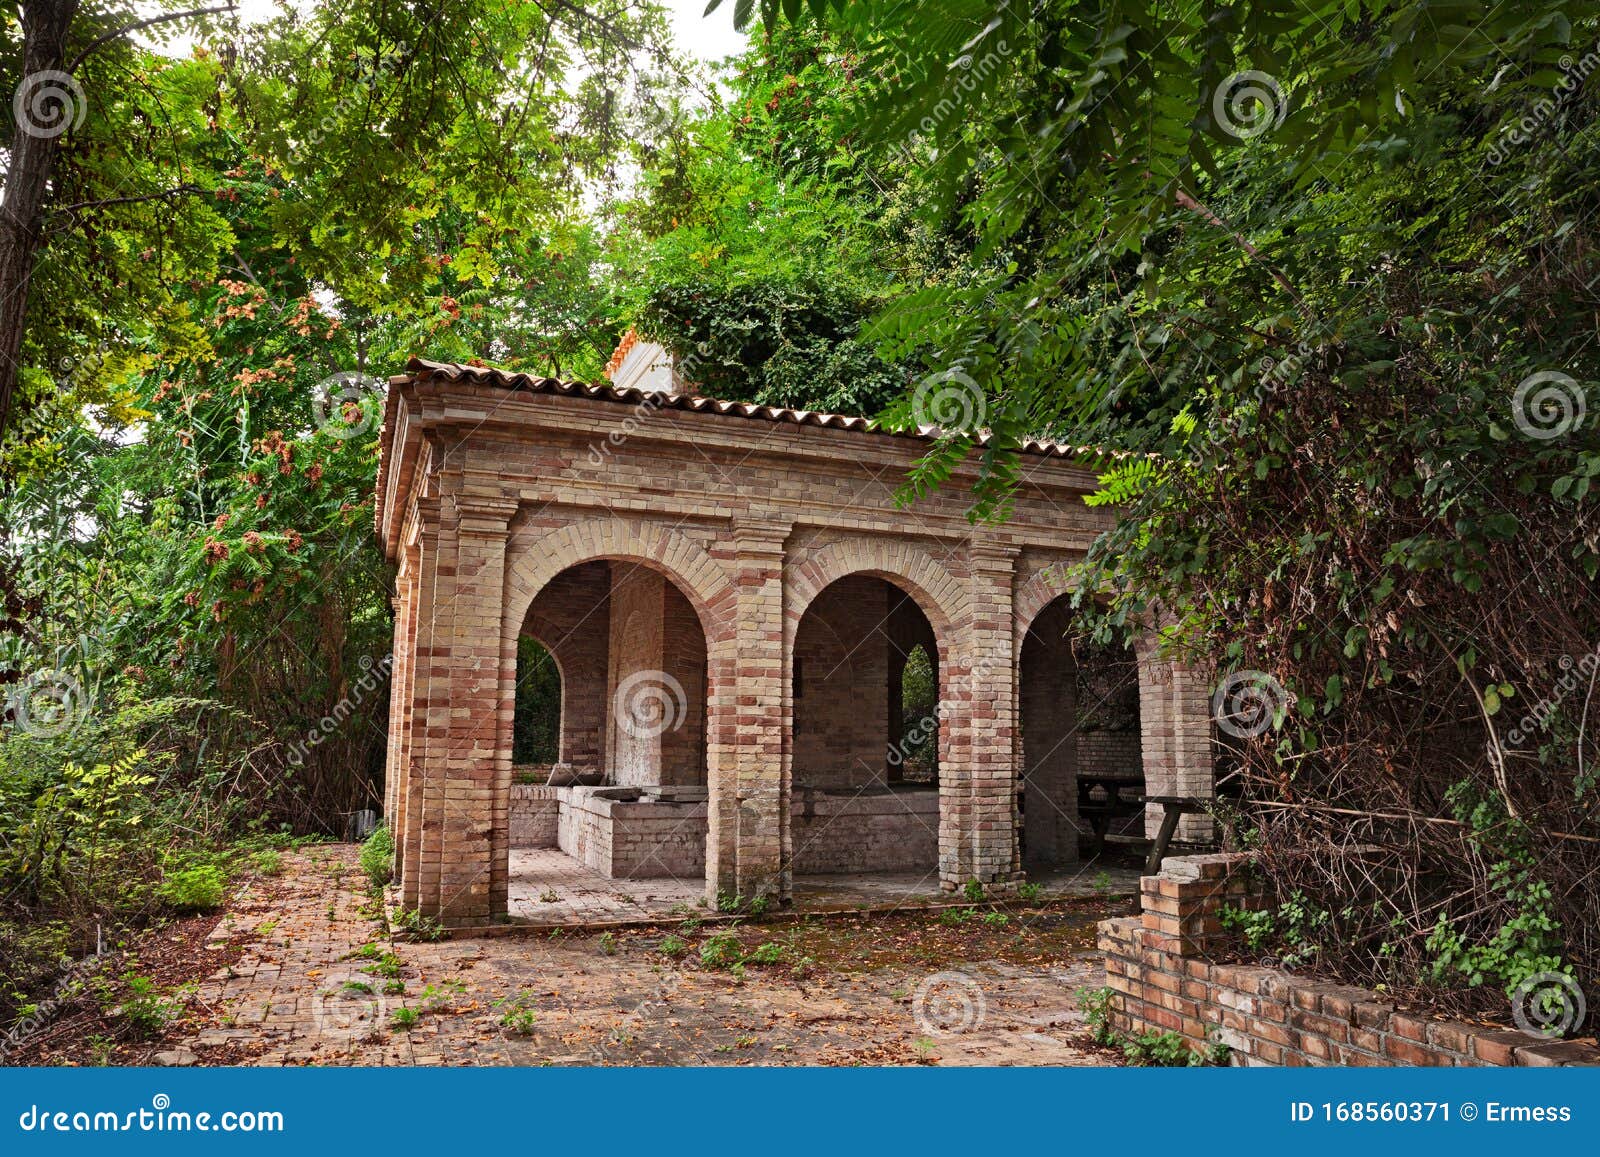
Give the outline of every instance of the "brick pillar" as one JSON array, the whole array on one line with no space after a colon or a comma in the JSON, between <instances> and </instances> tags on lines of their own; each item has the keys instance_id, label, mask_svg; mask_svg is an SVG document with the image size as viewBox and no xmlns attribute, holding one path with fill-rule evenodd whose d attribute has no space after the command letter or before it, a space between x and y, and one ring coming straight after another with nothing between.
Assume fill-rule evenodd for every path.
<instances>
[{"instance_id":1,"label":"brick pillar","mask_svg":"<svg viewBox=\"0 0 1600 1157\"><path fill-rule=\"evenodd\" d=\"M1138 667L1141 746L1146 795L1214 796L1214 782L1209 685L1197 668L1160 657L1153 639L1140 639L1134 647ZM1205 842L1214 838L1214 823L1209 816L1183 816L1176 833L1179 840ZM1163 815L1159 806L1146 809L1146 834L1155 837Z\"/></svg>"},{"instance_id":2,"label":"brick pillar","mask_svg":"<svg viewBox=\"0 0 1600 1157\"><path fill-rule=\"evenodd\" d=\"M390 599L394 626L391 648L390 693L386 737L383 823L394 833L398 828L398 801L402 780L399 763L401 745L399 738L403 716L403 695L401 690L405 676L404 658L408 638L406 622L408 608L404 593L406 577L402 572L396 576L396 594Z\"/></svg>"},{"instance_id":3,"label":"brick pillar","mask_svg":"<svg viewBox=\"0 0 1600 1157\"><path fill-rule=\"evenodd\" d=\"M789 524L736 522L732 531L736 596L732 645L713 643L714 652L732 651L725 661L713 660L713 688L708 701L710 785L707 879L708 901L715 903L720 893L750 899L768 893L785 902L790 894L790 867L785 854L788 837L788 792L784 764L783 555Z\"/></svg>"},{"instance_id":4,"label":"brick pillar","mask_svg":"<svg viewBox=\"0 0 1600 1157\"><path fill-rule=\"evenodd\" d=\"M991 888L1010 885L1021 873L1016 836L1015 763L1017 699L1013 623L1013 577L1018 550L1009 546L975 543L968 549L970 620L959 629L958 655L948 656L952 732L946 758L941 763L940 871L943 888L954 891L974 879Z\"/></svg>"},{"instance_id":5,"label":"brick pillar","mask_svg":"<svg viewBox=\"0 0 1600 1157\"><path fill-rule=\"evenodd\" d=\"M503 680L515 677L501 669L501 627L507 525L518 504L512 499L444 498L432 573L433 598L421 604L431 610L425 718L426 745L421 755L423 816L418 908L453 925L482 923L506 912L509 784L500 784L497 769Z\"/></svg>"},{"instance_id":6,"label":"brick pillar","mask_svg":"<svg viewBox=\"0 0 1600 1157\"><path fill-rule=\"evenodd\" d=\"M437 887L437 859L425 865L424 848L429 819L425 787L427 776L427 752L430 740L429 699L434 670L434 637L437 632L438 616L435 600L439 579L439 499L423 496L416 501L416 538L407 548L410 553L410 596L413 610L408 623L411 656L406 678L394 691L403 698L404 726L402 731L403 793L399 806L401 820L399 830L395 833L401 905L414 909L420 907L425 890L430 892Z\"/></svg>"},{"instance_id":7,"label":"brick pillar","mask_svg":"<svg viewBox=\"0 0 1600 1157\"><path fill-rule=\"evenodd\" d=\"M416 583L417 551L414 543L401 546L394 601L394 637L390 678L390 708L387 741L385 822L393 837L395 848L394 874L397 879L403 875L407 811L411 785L409 749L414 698L413 673L416 627Z\"/></svg>"}]
</instances>

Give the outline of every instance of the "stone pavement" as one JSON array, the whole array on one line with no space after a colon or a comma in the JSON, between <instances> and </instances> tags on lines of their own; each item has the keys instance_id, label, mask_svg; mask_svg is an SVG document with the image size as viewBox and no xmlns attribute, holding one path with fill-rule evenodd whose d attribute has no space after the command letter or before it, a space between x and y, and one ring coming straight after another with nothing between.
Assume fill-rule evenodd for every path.
<instances>
[{"instance_id":1,"label":"stone pavement","mask_svg":"<svg viewBox=\"0 0 1600 1157\"><path fill-rule=\"evenodd\" d=\"M1091 929L1112 902L1074 911L1053 907L953 929L929 914L828 917L740 926L746 953L769 941L781 964L728 969L702 964L702 951L727 925L687 923L601 935L564 930L434 942L391 942L382 929L349 845L290 853L285 876L257 884L233 902L212 936L213 944L250 937L245 957L203 979L190 1001L185 1033L165 1054L204 1064L518 1065L787 1064L1102 1064L1107 1060L1088 1043L1073 993L1103 981Z\"/></svg>"},{"instance_id":2,"label":"stone pavement","mask_svg":"<svg viewBox=\"0 0 1600 1157\"><path fill-rule=\"evenodd\" d=\"M702 879L651 878L635 880L607 878L557 849L513 849L510 860L509 908L513 921L540 927L652 922L705 914ZM794 909L803 912L912 909L960 903L960 896L941 891L936 870L925 873L888 873L799 876L794 881ZM1130 868L1090 864L1062 871L1031 875L1043 898L1108 895L1138 895L1140 872Z\"/></svg>"}]
</instances>

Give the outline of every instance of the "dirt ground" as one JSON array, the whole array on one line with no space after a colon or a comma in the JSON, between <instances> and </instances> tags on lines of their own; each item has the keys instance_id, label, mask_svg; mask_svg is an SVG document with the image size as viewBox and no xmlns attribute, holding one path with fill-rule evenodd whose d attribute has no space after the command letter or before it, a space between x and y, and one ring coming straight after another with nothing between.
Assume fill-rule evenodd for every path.
<instances>
[{"instance_id":1,"label":"dirt ground","mask_svg":"<svg viewBox=\"0 0 1600 1157\"><path fill-rule=\"evenodd\" d=\"M660 1065L1098 1065L1121 1060L1090 1041L1074 993L1104 983L1093 932L1097 920L1133 911L1130 898L1094 898L1058 903L746 922L731 926L694 920L602 933L565 930L430 942L390 939L349 845L329 845L286 854L283 875L246 881L223 913L172 924L146 934L11 1053L9 1064ZM126 983L129 973L154 982L144 999Z\"/></svg>"}]
</instances>

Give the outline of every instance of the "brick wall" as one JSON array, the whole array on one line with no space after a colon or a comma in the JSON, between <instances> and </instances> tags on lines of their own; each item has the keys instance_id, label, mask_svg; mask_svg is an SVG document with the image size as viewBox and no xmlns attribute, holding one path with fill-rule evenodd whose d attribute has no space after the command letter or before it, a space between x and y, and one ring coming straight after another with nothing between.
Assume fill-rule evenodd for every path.
<instances>
[{"instance_id":1,"label":"brick wall","mask_svg":"<svg viewBox=\"0 0 1600 1157\"><path fill-rule=\"evenodd\" d=\"M889 730L887 622L892 589L882 579L858 575L836 581L817 596L800 622L795 641L796 694L794 699L793 782L796 787L846 787L867 783L884 768Z\"/></svg>"},{"instance_id":2,"label":"brick wall","mask_svg":"<svg viewBox=\"0 0 1600 1157\"><path fill-rule=\"evenodd\" d=\"M705 802L656 802L615 798L615 789L578 787L557 789L560 804L557 836L559 849L610 878L670 877L695 880L705 874L708 808Z\"/></svg>"},{"instance_id":3,"label":"brick wall","mask_svg":"<svg viewBox=\"0 0 1600 1157\"><path fill-rule=\"evenodd\" d=\"M830 794L812 789L796 790L791 808L793 867L796 874L826 874L873 871L931 871L938 861L939 792L929 789Z\"/></svg>"},{"instance_id":4,"label":"brick wall","mask_svg":"<svg viewBox=\"0 0 1600 1157\"><path fill-rule=\"evenodd\" d=\"M1484 1065L1558 1066L1600 1064L1600 1049L1573 1041L1554 1042L1517 1031L1490 1029L1402 1010L1380 993L1310 979L1272 968L1219 963L1206 957L1222 929L1216 913L1225 905L1256 909L1265 901L1247 872L1245 856L1216 855L1167 858L1160 875L1142 879L1142 915L1103 922L1099 927L1099 946L1106 955L1106 982L1114 992L1113 1026L1123 1033L1175 1032L1199 1048L1218 1041L1229 1046L1234 1064L1295 1066Z\"/></svg>"},{"instance_id":5,"label":"brick wall","mask_svg":"<svg viewBox=\"0 0 1600 1157\"><path fill-rule=\"evenodd\" d=\"M558 846L559 789L543 785L513 784L510 790L510 847L515 848L550 848Z\"/></svg>"}]
</instances>

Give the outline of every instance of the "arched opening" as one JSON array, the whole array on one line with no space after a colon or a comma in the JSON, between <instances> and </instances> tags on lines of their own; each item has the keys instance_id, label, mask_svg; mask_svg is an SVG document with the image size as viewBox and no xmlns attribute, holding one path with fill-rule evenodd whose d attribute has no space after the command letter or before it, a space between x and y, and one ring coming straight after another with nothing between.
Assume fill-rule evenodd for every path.
<instances>
[{"instance_id":1,"label":"arched opening","mask_svg":"<svg viewBox=\"0 0 1600 1157\"><path fill-rule=\"evenodd\" d=\"M936 873L939 849L939 653L934 628L913 597L883 577L859 573L840 578L821 591L803 613L794 638L791 677L792 706L790 808L791 861L796 876L872 872Z\"/></svg>"},{"instance_id":2,"label":"arched opening","mask_svg":"<svg viewBox=\"0 0 1600 1157\"><path fill-rule=\"evenodd\" d=\"M584 892L595 874L612 879L649 879L696 899L705 889L707 824L707 641L697 609L670 577L640 562L601 559L569 567L547 583L531 601L518 642L511 793L508 816L512 915L549 915Z\"/></svg>"},{"instance_id":3,"label":"arched opening","mask_svg":"<svg viewBox=\"0 0 1600 1157\"><path fill-rule=\"evenodd\" d=\"M1109 840L1138 837L1142 830L1144 779L1139 708L1138 668L1131 648L1093 643L1078 630L1068 595L1046 605L1027 630L1021 649L1019 676L1022 771L1019 787L1020 841L1024 869L1036 873L1099 854Z\"/></svg>"},{"instance_id":4,"label":"arched opening","mask_svg":"<svg viewBox=\"0 0 1600 1157\"><path fill-rule=\"evenodd\" d=\"M512 759L514 768L520 771L534 772L562 761L561 743L562 683L558 662L548 648L533 636L524 634L518 640Z\"/></svg>"}]
</instances>

